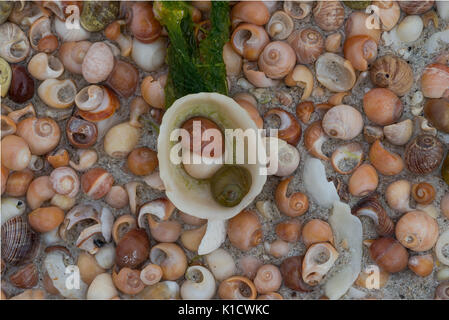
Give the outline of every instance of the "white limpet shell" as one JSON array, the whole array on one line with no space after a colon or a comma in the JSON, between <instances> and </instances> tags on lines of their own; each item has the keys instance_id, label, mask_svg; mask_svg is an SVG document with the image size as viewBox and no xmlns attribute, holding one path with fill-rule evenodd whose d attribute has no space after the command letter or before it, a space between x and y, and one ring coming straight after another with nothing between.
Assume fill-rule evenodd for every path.
<instances>
[{"instance_id":1,"label":"white limpet shell","mask_svg":"<svg viewBox=\"0 0 449 320\"><path fill-rule=\"evenodd\" d=\"M177 164L171 161L170 156L176 149L177 141L170 141L170 136L174 130L180 128L185 121L194 116L203 116L213 120L221 129L240 129L245 130L250 129L257 133L258 128L245 109L231 98L217 93L198 93L185 96L175 101L171 107L165 112L160 129L158 140L158 155L160 175L166 189L166 195L178 210L197 217L212 220L230 219L247 207L262 190L267 178L267 176L260 173L267 168L263 161L258 161L254 164L244 163L239 165L244 167L250 172L252 179L250 190L243 198L239 204L233 207L224 207L215 201L211 193L210 182L206 180L197 180L189 176L183 168L181 163ZM265 147L261 138L257 138L256 142L257 152L265 156ZM232 150L232 141L225 141L225 150Z\"/></svg>"},{"instance_id":2,"label":"white limpet shell","mask_svg":"<svg viewBox=\"0 0 449 320\"><path fill-rule=\"evenodd\" d=\"M303 172L303 179L305 188L309 194L318 205L325 208L329 208L333 205L335 201L341 201L333 182L327 180L326 174L324 166L320 160L316 158L309 157L305 162Z\"/></svg>"},{"instance_id":3,"label":"white limpet shell","mask_svg":"<svg viewBox=\"0 0 449 320\"><path fill-rule=\"evenodd\" d=\"M206 231L199 245L198 250L198 254L203 255L208 254L215 250L219 248L226 238L226 228L227 224L225 220L208 220L207 224Z\"/></svg>"},{"instance_id":4,"label":"white limpet shell","mask_svg":"<svg viewBox=\"0 0 449 320\"><path fill-rule=\"evenodd\" d=\"M336 247L346 247L350 255L349 261L346 263L330 277L328 279L324 286L325 294L329 299L333 300L338 299L346 293L356 280L361 270L362 250L362 236L363 234L361 221L355 216L351 214L351 208L346 204L338 201L333 204L333 209L332 214L329 219L335 238Z\"/></svg>"}]
</instances>

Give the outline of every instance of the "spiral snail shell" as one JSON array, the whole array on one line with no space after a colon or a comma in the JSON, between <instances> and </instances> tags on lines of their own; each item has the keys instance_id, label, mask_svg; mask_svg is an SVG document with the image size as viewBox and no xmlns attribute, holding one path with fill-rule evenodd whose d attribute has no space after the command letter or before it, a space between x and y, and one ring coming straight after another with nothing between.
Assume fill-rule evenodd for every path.
<instances>
[{"instance_id":1,"label":"spiral snail shell","mask_svg":"<svg viewBox=\"0 0 449 320\"><path fill-rule=\"evenodd\" d=\"M351 106L347 105L339 105L330 109L325 115L322 122L322 126L325 132L331 137L340 139L345 140L350 140L354 138L362 132L363 126L363 121L362 116L359 111Z\"/></svg>"},{"instance_id":2,"label":"spiral snail shell","mask_svg":"<svg viewBox=\"0 0 449 320\"><path fill-rule=\"evenodd\" d=\"M20 122L17 126L17 130L16 134L24 139L28 143L31 153L35 155L42 155L47 153L54 149L58 144L60 140L61 134L60 128L56 121L50 118L36 118L28 118Z\"/></svg>"},{"instance_id":3,"label":"spiral snail shell","mask_svg":"<svg viewBox=\"0 0 449 320\"><path fill-rule=\"evenodd\" d=\"M320 32L311 28L306 28L304 29L295 31L288 37L287 41L290 45L295 51L298 63L305 64L310 64L316 61L321 54L323 53L324 49L324 42L323 37Z\"/></svg>"},{"instance_id":4,"label":"spiral snail shell","mask_svg":"<svg viewBox=\"0 0 449 320\"><path fill-rule=\"evenodd\" d=\"M406 14L411 15L418 15L426 12L432 8L434 4L435 0L422 0L418 1L398 1L400 7Z\"/></svg>"},{"instance_id":5,"label":"spiral snail shell","mask_svg":"<svg viewBox=\"0 0 449 320\"><path fill-rule=\"evenodd\" d=\"M17 216L5 222L1 228L1 237L2 241L1 246L1 255L3 260L7 263L13 265L18 265L25 262L30 261L34 258L37 253L39 245L39 235L32 230L25 217L21 216Z\"/></svg>"},{"instance_id":6,"label":"spiral snail shell","mask_svg":"<svg viewBox=\"0 0 449 320\"><path fill-rule=\"evenodd\" d=\"M441 142L438 138L428 134L420 135L411 141L407 146L404 154L404 158L407 168L412 172L418 174L427 174L435 170L440 164L443 159L443 146Z\"/></svg>"},{"instance_id":7,"label":"spiral snail shell","mask_svg":"<svg viewBox=\"0 0 449 320\"><path fill-rule=\"evenodd\" d=\"M370 70L370 74L371 80L376 86L389 89L399 96L403 96L410 90L413 83L413 71L406 61L394 55L386 55L377 59L373 64Z\"/></svg>"},{"instance_id":8,"label":"spiral snail shell","mask_svg":"<svg viewBox=\"0 0 449 320\"><path fill-rule=\"evenodd\" d=\"M313 10L313 16L316 23L319 27L325 31L331 31L336 30L342 26L344 22L344 8L340 2L341 1L319 1L316 5Z\"/></svg>"}]
</instances>

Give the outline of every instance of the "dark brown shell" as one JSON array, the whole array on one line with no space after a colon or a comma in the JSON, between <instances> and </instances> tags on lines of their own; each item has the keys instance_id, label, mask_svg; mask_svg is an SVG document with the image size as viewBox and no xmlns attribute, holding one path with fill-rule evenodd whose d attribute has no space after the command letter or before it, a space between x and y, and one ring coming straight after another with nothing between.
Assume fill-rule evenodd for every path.
<instances>
[{"instance_id":1,"label":"dark brown shell","mask_svg":"<svg viewBox=\"0 0 449 320\"><path fill-rule=\"evenodd\" d=\"M379 201L377 193L373 193L361 199L352 209L352 214L359 216L366 216L372 219L376 225L376 229L379 235L384 236L393 235L395 226L393 222Z\"/></svg>"},{"instance_id":2,"label":"dark brown shell","mask_svg":"<svg viewBox=\"0 0 449 320\"><path fill-rule=\"evenodd\" d=\"M426 12L432 8L434 4L434 0L420 0L418 1L398 1L398 3L400 7L406 14L413 15L418 15Z\"/></svg>"},{"instance_id":3,"label":"dark brown shell","mask_svg":"<svg viewBox=\"0 0 449 320\"><path fill-rule=\"evenodd\" d=\"M10 219L1 226L1 256L7 264L18 265L32 260L37 254L39 246L39 235L32 230L25 217L22 216L18 216Z\"/></svg>"},{"instance_id":4,"label":"dark brown shell","mask_svg":"<svg viewBox=\"0 0 449 320\"><path fill-rule=\"evenodd\" d=\"M422 134L424 135L420 135L414 139L407 145L404 155L404 159L408 170L414 173L419 174L427 174L433 171L438 168L440 164L443 159L443 146L440 140L436 137L426 134Z\"/></svg>"},{"instance_id":5,"label":"dark brown shell","mask_svg":"<svg viewBox=\"0 0 449 320\"><path fill-rule=\"evenodd\" d=\"M10 276L10 282L15 286L19 288L26 289L32 288L32 287L36 286L38 282L38 278L39 274L37 269L34 263L29 263L15 272L14 274Z\"/></svg>"},{"instance_id":6,"label":"dark brown shell","mask_svg":"<svg viewBox=\"0 0 449 320\"><path fill-rule=\"evenodd\" d=\"M405 95L411 88L413 83L413 71L406 61L394 55L386 55L377 59L372 66L370 72L371 81L377 86L383 88L387 88L394 92L396 95L401 96Z\"/></svg>"},{"instance_id":7,"label":"dark brown shell","mask_svg":"<svg viewBox=\"0 0 449 320\"><path fill-rule=\"evenodd\" d=\"M311 287L303 281L302 274L302 266L303 256L294 256L286 258L281 264L280 267L280 271L284 281L284 285L289 288L296 291L307 292L312 290L312 287Z\"/></svg>"},{"instance_id":8,"label":"dark brown shell","mask_svg":"<svg viewBox=\"0 0 449 320\"><path fill-rule=\"evenodd\" d=\"M331 31L336 30L342 26L344 22L344 8L340 2L341 1L317 1L317 3L313 10L313 16L316 23L322 30L327 31Z\"/></svg>"}]
</instances>

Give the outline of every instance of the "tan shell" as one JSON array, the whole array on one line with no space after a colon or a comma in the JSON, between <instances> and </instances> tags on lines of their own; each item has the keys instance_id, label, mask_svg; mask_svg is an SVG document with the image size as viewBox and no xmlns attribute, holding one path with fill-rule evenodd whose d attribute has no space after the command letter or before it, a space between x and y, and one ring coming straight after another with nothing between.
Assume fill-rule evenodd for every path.
<instances>
[{"instance_id":1,"label":"tan shell","mask_svg":"<svg viewBox=\"0 0 449 320\"><path fill-rule=\"evenodd\" d=\"M316 74L317 80L324 86L330 90L334 92L343 92L348 91L355 85L356 77L354 69L349 61L336 54L332 53L325 53L318 58L315 64Z\"/></svg>"},{"instance_id":2,"label":"tan shell","mask_svg":"<svg viewBox=\"0 0 449 320\"><path fill-rule=\"evenodd\" d=\"M398 1L400 7L406 14L411 15L418 15L426 12L432 8L434 4L435 0L422 0L416 1Z\"/></svg>"},{"instance_id":3,"label":"tan shell","mask_svg":"<svg viewBox=\"0 0 449 320\"><path fill-rule=\"evenodd\" d=\"M439 233L439 228L436 220L431 217L426 213L421 211L412 211L402 216L397 223L395 233L399 242L406 247L414 251L425 251L429 250L434 246L438 239Z\"/></svg>"},{"instance_id":4,"label":"tan shell","mask_svg":"<svg viewBox=\"0 0 449 320\"><path fill-rule=\"evenodd\" d=\"M377 59L373 64L370 70L370 74L371 80L376 86L389 89L399 96L403 96L411 89L413 82L413 71L406 61L394 55L386 55Z\"/></svg>"},{"instance_id":5,"label":"tan shell","mask_svg":"<svg viewBox=\"0 0 449 320\"><path fill-rule=\"evenodd\" d=\"M311 28L307 28L295 31L288 37L287 41L295 51L298 62L302 64L310 64L316 61L321 54L323 53L324 49L324 42L323 37L320 32Z\"/></svg>"},{"instance_id":6,"label":"tan shell","mask_svg":"<svg viewBox=\"0 0 449 320\"><path fill-rule=\"evenodd\" d=\"M342 26L344 22L344 9L340 1L318 1L316 5L313 10L313 16L316 23L319 27L325 31L332 31L336 30Z\"/></svg>"},{"instance_id":7,"label":"tan shell","mask_svg":"<svg viewBox=\"0 0 449 320\"><path fill-rule=\"evenodd\" d=\"M347 105L339 105L330 109L323 117L322 126L325 132L331 137L344 140L350 140L354 138L362 132L363 128L363 119L361 113L357 110L351 106Z\"/></svg>"}]
</instances>

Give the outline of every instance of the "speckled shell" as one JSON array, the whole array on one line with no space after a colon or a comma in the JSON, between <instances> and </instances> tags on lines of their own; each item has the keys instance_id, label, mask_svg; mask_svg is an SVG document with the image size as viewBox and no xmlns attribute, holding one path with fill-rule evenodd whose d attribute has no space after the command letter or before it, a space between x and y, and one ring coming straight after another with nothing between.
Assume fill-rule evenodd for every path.
<instances>
[{"instance_id":1,"label":"speckled shell","mask_svg":"<svg viewBox=\"0 0 449 320\"><path fill-rule=\"evenodd\" d=\"M426 12L432 8L434 4L434 0L421 0L417 1L398 1L399 5L404 12L409 15L418 15Z\"/></svg>"},{"instance_id":2,"label":"speckled shell","mask_svg":"<svg viewBox=\"0 0 449 320\"><path fill-rule=\"evenodd\" d=\"M324 49L324 41L323 37L319 31L309 28L294 31L288 38L287 41L290 45L295 51L298 63L305 64L310 64L316 61L319 56L323 53Z\"/></svg>"},{"instance_id":3,"label":"speckled shell","mask_svg":"<svg viewBox=\"0 0 449 320\"><path fill-rule=\"evenodd\" d=\"M404 157L407 168L412 172L418 174L427 174L435 170L440 164L443 158L443 146L441 142L438 138L431 135L424 134L419 136L414 139L408 144L404 153Z\"/></svg>"},{"instance_id":4,"label":"speckled shell","mask_svg":"<svg viewBox=\"0 0 449 320\"><path fill-rule=\"evenodd\" d=\"M377 59L373 64L370 71L371 80L376 86L389 89L399 96L403 96L410 90L413 83L413 71L406 61L394 55L386 55Z\"/></svg>"},{"instance_id":5,"label":"speckled shell","mask_svg":"<svg viewBox=\"0 0 449 320\"><path fill-rule=\"evenodd\" d=\"M339 1L318 1L316 5L313 10L313 16L316 23L321 29L327 31L331 31L336 30L343 25L344 21L344 8Z\"/></svg>"},{"instance_id":6,"label":"speckled shell","mask_svg":"<svg viewBox=\"0 0 449 320\"><path fill-rule=\"evenodd\" d=\"M103 30L107 25L114 21L119 13L120 5L118 1L87 1L83 3L83 9L80 17L80 21L83 28L91 32L95 32Z\"/></svg>"},{"instance_id":7,"label":"speckled shell","mask_svg":"<svg viewBox=\"0 0 449 320\"><path fill-rule=\"evenodd\" d=\"M102 42L98 42L91 45L84 58L82 65L82 74L85 80L90 83L98 83L106 80L112 71L114 66L114 57L112 52L108 45Z\"/></svg>"},{"instance_id":8,"label":"speckled shell","mask_svg":"<svg viewBox=\"0 0 449 320\"><path fill-rule=\"evenodd\" d=\"M25 217L21 216L17 216L4 223L1 228L1 255L3 260L7 263L13 265L18 265L32 260L37 253L39 246L39 235L32 230Z\"/></svg>"}]
</instances>

